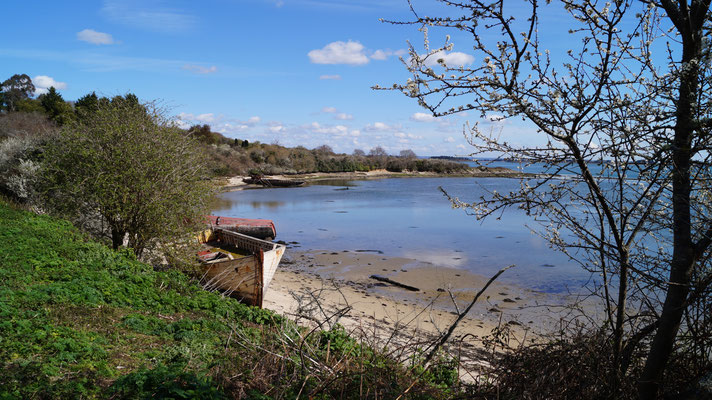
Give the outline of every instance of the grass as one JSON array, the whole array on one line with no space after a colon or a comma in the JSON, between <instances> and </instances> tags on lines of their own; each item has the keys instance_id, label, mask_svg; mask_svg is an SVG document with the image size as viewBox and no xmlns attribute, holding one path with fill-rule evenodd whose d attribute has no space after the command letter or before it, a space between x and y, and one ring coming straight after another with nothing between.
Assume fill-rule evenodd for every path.
<instances>
[{"instance_id":1,"label":"grass","mask_svg":"<svg viewBox=\"0 0 712 400\"><path fill-rule=\"evenodd\" d=\"M269 311L243 305L235 300L205 291L191 278L176 270L158 271L138 261L129 250L114 251L101 244L88 240L68 222L15 209L0 200L0 369L0 399L91 398L249 398L260 399L309 397L316 398L395 398L414 382L409 371L380 352L364 346L341 329L325 332L310 332ZM414 385L406 398L447 398L453 384L451 375L446 372Z\"/></svg>"}]
</instances>

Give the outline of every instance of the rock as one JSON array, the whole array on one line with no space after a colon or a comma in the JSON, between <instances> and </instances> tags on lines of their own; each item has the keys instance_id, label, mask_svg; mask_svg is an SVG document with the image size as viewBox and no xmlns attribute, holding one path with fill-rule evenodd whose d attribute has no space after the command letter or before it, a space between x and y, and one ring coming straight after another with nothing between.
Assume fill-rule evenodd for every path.
<instances>
[{"instance_id":1,"label":"rock","mask_svg":"<svg viewBox=\"0 0 712 400\"><path fill-rule=\"evenodd\" d=\"M516 301L509 298L506 298L502 300L503 302L508 303L515 303Z\"/></svg>"},{"instance_id":2,"label":"rock","mask_svg":"<svg viewBox=\"0 0 712 400\"><path fill-rule=\"evenodd\" d=\"M500 313L503 312L495 307L493 307L488 310L489 312L493 312Z\"/></svg>"},{"instance_id":3,"label":"rock","mask_svg":"<svg viewBox=\"0 0 712 400\"><path fill-rule=\"evenodd\" d=\"M446 291L442 288L438 288L437 291L438 292L444 292Z\"/></svg>"}]
</instances>

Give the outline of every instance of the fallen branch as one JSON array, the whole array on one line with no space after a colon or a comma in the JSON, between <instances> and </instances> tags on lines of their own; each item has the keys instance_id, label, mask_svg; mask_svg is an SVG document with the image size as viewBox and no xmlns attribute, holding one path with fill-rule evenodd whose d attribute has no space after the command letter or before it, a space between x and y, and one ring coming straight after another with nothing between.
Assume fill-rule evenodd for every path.
<instances>
[{"instance_id":1,"label":"fallen branch","mask_svg":"<svg viewBox=\"0 0 712 400\"><path fill-rule=\"evenodd\" d=\"M385 282L393 285L411 291L420 291L420 289L416 287L401 283L390 279L391 278L384 277L380 275L371 275L370 278L376 280L383 282Z\"/></svg>"}]
</instances>

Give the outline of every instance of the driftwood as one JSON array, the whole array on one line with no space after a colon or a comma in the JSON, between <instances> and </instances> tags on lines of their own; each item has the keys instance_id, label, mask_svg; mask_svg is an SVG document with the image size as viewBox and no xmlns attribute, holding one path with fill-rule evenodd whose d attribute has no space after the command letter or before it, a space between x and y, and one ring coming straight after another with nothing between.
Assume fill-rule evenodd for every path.
<instances>
[{"instance_id":1,"label":"driftwood","mask_svg":"<svg viewBox=\"0 0 712 400\"><path fill-rule=\"evenodd\" d=\"M370 278L373 279L383 282L388 283L401 288L411 291L420 291L420 289L412 286L395 281L383 276L379 275L371 275Z\"/></svg>"}]
</instances>

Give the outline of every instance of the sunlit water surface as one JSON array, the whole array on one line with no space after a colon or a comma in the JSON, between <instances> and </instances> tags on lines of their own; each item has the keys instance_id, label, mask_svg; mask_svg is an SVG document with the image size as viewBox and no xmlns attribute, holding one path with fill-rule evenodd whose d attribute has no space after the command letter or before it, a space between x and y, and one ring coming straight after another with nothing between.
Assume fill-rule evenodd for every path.
<instances>
[{"instance_id":1,"label":"sunlit water surface","mask_svg":"<svg viewBox=\"0 0 712 400\"><path fill-rule=\"evenodd\" d=\"M443 266L465 269L483 275L491 275L504 266L515 263L517 268L507 271L501 280L528 288L553 293L568 291L578 292L590 276L565 256L549 248L545 240L532 233L524 224L538 228L536 222L519 210L508 210L498 219L493 218L480 222L459 209L453 209L447 198L438 190L439 186L464 201L475 201L488 190L503 192L515 189L519 184L519 180L503 178L391 178L371 180L339 181L315 183L305 187L246 190L222 193L213 213L224 216L273 219L277 228L277 239L289 242L298 242L298 250L380 250L387 256L404 256Z\"/></svg>"}]
</instances>

